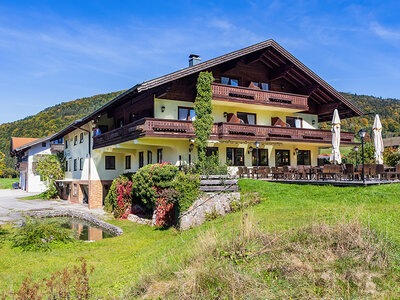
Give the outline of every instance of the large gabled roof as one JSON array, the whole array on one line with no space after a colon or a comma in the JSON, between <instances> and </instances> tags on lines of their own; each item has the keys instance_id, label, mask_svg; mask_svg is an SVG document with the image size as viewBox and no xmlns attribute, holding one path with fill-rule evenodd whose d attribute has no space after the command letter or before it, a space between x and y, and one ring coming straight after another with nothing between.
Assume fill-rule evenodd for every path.
<instances>
[{"instance_id":1,"label":"large gabled roof","mask_svg":"<svg viewBox=\"0 0 400 300\"><path fill-rule=\"evenodd\" d=\"M315 81L317 84L325 89L341 102L353 111L355 115L363 115L363 111L356 106L349 100L342 95L326 82L307 67L281 46L274 40L270 39L254 45L232 52L186 68L174 72L136 85L118 96L97 110L82 119L76 121L55 135L54 138L58 138L93 119L111 106L118 104L119 101L123 101L129 95L138 95L144 92L173 81L208 69L218 65L241 57L270 47L272 48Z\"/></svg>"}]
</instances>

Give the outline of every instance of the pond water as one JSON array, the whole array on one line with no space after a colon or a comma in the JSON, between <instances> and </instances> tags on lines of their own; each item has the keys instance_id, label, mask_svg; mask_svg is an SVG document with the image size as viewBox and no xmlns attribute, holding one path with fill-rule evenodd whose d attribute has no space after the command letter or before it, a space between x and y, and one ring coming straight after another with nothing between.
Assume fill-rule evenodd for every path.
<instances>
[{"instance_id":1,"label":"pond water","mask_svg":"<svg viewBox=\"0 0 400 300\"><path fill-rule=\"evenodd\" d=\"M64 217L56 217L55 219L60 222L62 227L71 229L74 233L75 238L79 240L88 241L95 241L100 240L106 238L115 237L112 233L106 230L96 226L86 221L80 219Z\"/></svg>"}]
</instances>

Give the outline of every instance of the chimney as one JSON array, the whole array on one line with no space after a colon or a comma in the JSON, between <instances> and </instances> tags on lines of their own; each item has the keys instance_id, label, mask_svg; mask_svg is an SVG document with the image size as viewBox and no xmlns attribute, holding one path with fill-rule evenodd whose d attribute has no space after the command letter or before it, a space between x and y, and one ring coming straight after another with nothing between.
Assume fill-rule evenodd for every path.
<instances>
[{"instance_id":1,"label":"chimney","mask_svg":"<svg viewBox=\"0 0 400 300\"><path fill-rule=\"evenodd\" d=\"M201 60L200 55L192 54L190 54L189 57L189 67L191 67L200 63L201 63Z\"/></svg>"}]
</instances>

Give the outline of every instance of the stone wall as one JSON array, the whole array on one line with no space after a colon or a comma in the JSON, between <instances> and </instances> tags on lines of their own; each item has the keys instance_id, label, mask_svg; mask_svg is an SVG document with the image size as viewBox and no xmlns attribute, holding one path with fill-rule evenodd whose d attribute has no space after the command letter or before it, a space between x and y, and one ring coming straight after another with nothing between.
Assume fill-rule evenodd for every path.
<instances>
[{"instance_id":1,"label":"stone wall","mask_svg":"<svg viewBox=\"0 0 400 300\"><path fill-rule=\"evenodd\" d=\"M237 192L233 193L208 193L196 200L186 213L182 214L180 221L180 229L185 230L194 227L198 226L205 222L207 214L216 213L219 215L224 215L232 210L231 209L230 205L232 201L240 199L240 193Z\"/></svg>"}]
</instances>

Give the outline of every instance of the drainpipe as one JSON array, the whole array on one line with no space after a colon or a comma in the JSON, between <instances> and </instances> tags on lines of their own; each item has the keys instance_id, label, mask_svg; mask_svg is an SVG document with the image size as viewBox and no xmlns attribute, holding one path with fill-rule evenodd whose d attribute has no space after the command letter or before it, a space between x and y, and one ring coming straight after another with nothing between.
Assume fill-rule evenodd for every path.
<instances>
[{"instance_id":1,"label":"drainpipe","mask_svg":"<svg viewBox=\"0 0 400 300\"><path fill-rule=\"evenodd\" d=\"M89 203L90 188L91 180L91 133L90 131L85 129L78 126L72 125L72 127L76 128L88 133L89 138L88 141L88 155L89 160L88 171L88 183L89 181L88 188L88 193L89 191L88 200L88 205ZM81 119L74 121L74 124L78 123L83 120Z\"/></svg>"}]
</instances>

